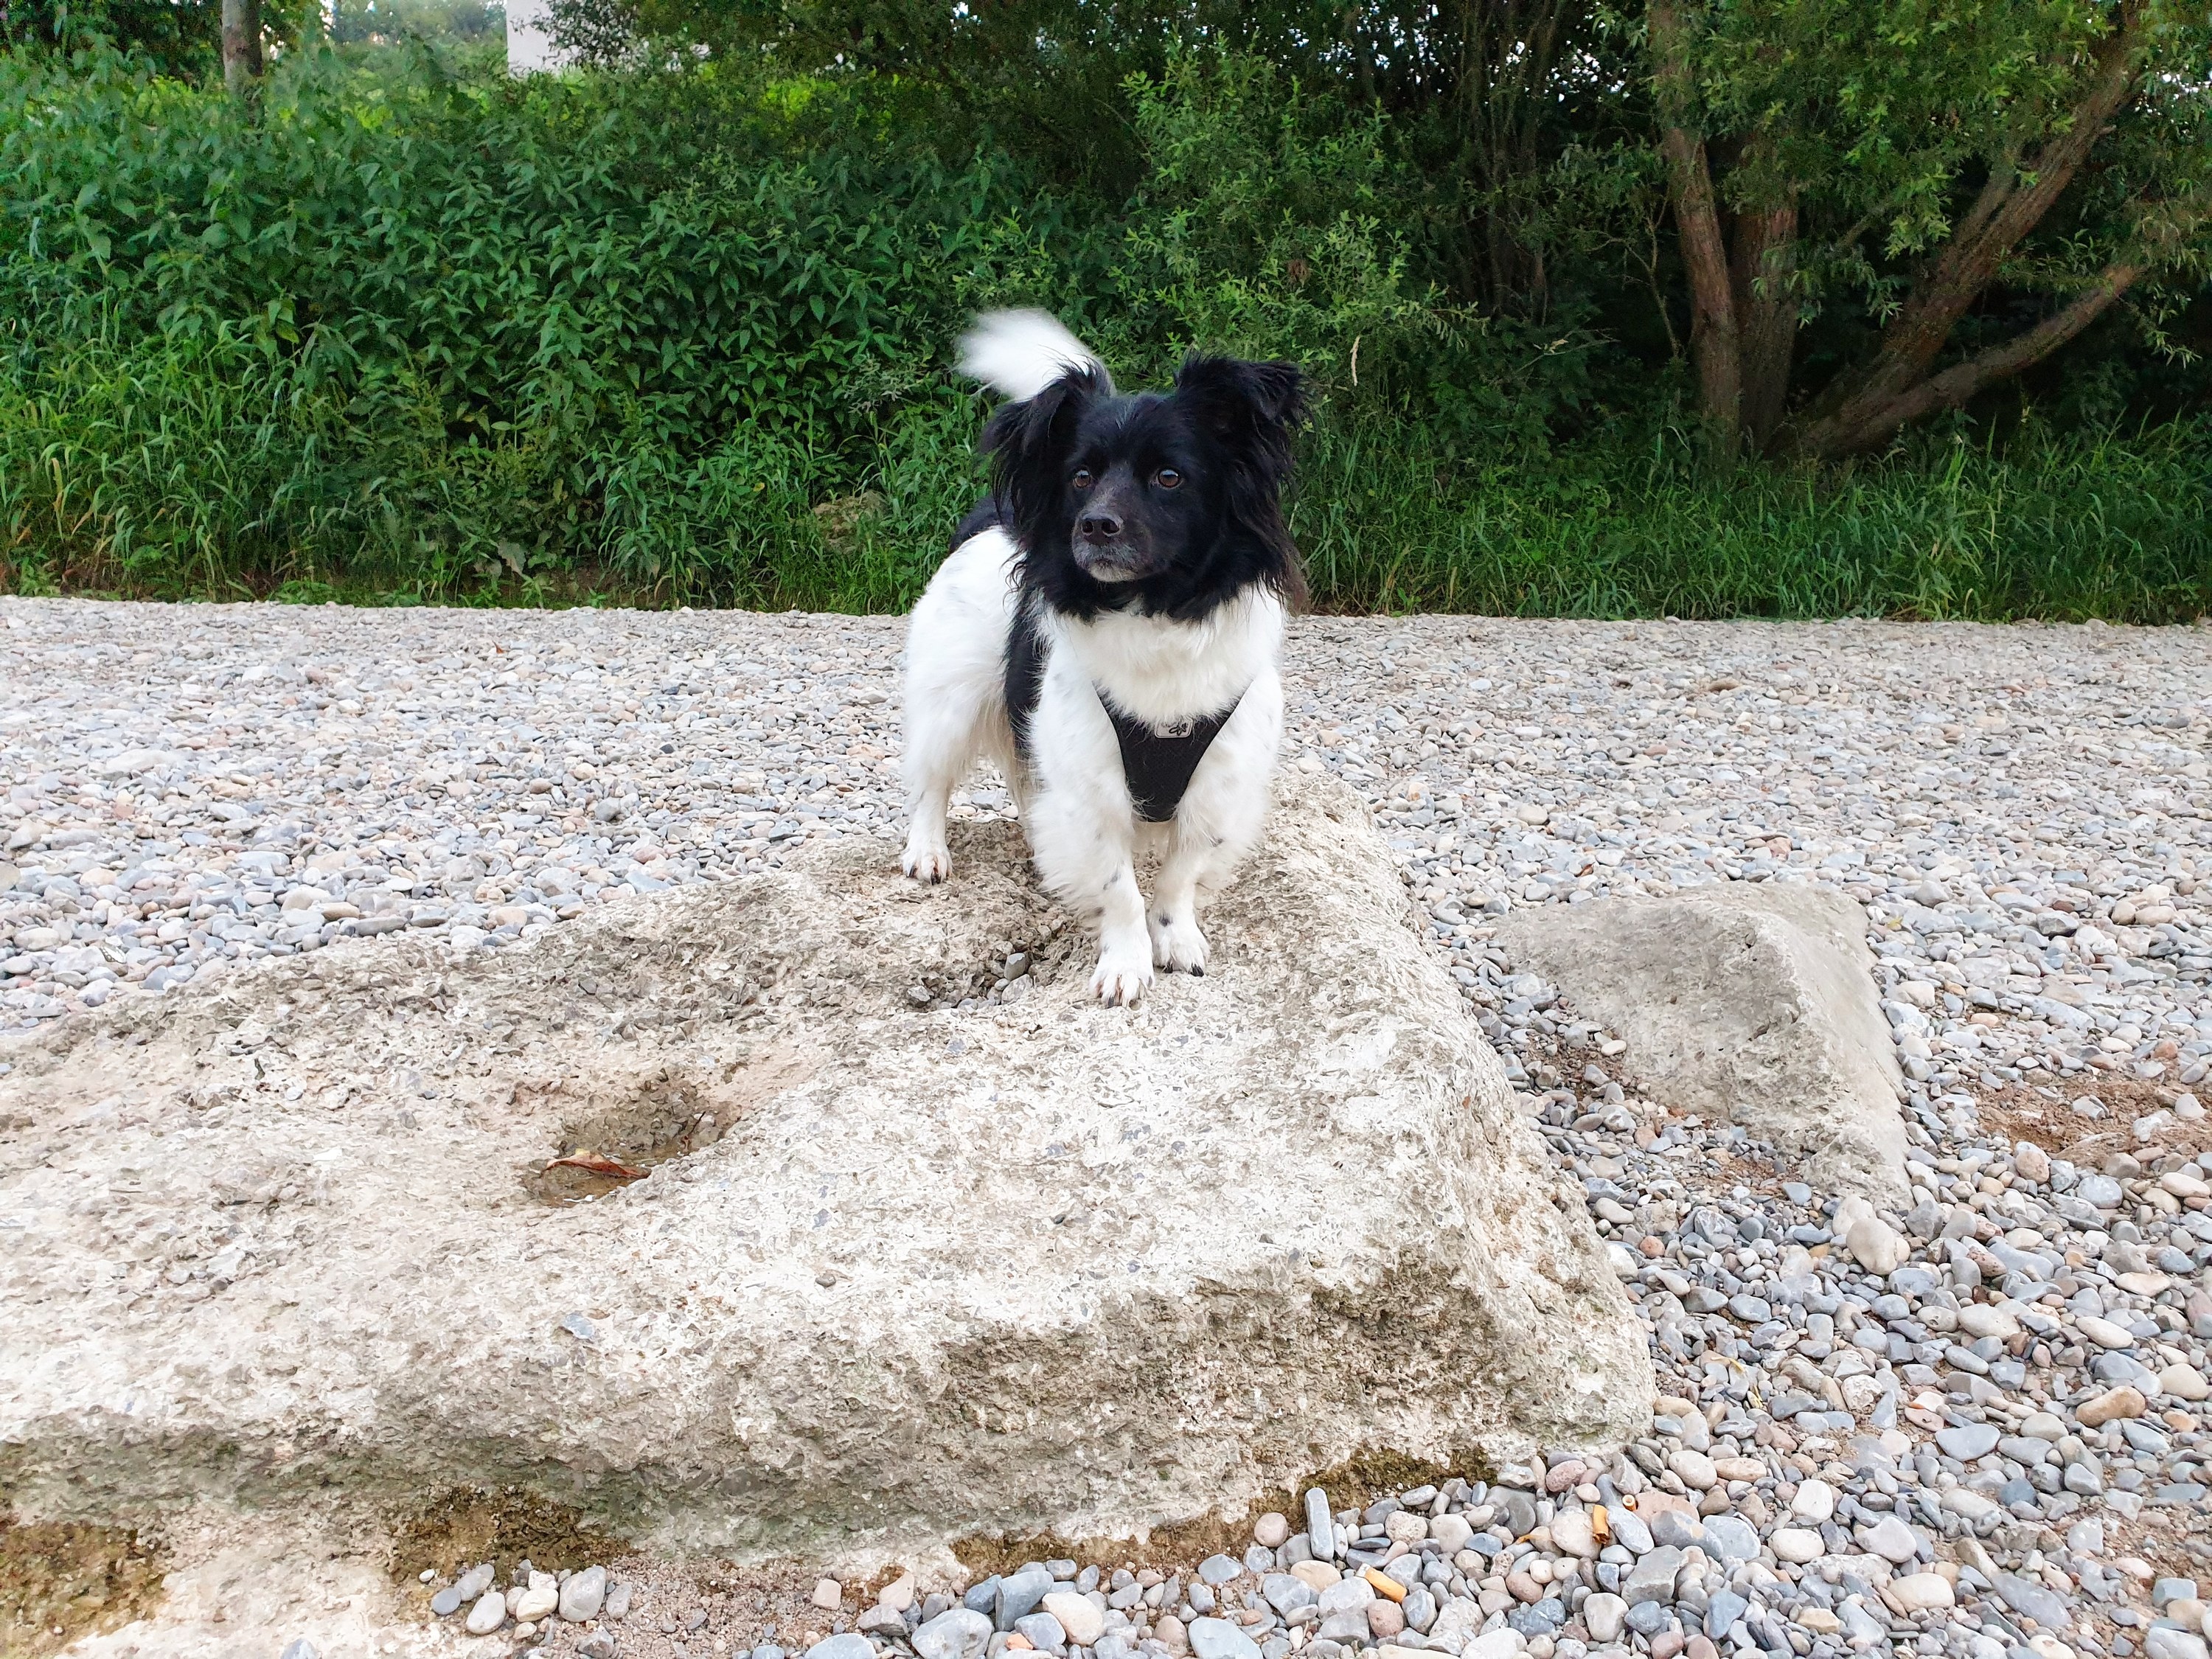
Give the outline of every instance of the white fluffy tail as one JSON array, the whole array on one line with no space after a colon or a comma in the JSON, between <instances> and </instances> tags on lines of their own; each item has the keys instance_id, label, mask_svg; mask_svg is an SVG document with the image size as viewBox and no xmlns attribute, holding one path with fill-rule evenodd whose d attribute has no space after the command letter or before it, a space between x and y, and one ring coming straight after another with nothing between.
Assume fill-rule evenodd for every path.
<instances>
[{"instance_id":1,"label":"white fluffy tail","mask_svg":"<svg viewBox=\"0 0 2212 1659\"><path fill-rule=\"evenodd\" d=\"M1027 401L1071 369L1090 368L1109 392L1113 385L1102 361L1055 319L1040 309L1002 310L981 314L960 340L959 368L963 373L986 384L1010 399Z\"/></svg>"}]
</instances>

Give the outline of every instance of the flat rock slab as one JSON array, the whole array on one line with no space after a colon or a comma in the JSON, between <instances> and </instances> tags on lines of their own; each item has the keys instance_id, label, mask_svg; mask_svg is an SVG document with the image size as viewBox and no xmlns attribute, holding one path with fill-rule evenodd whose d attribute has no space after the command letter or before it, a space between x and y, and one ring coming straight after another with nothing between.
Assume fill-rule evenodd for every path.
<instances>
[{"instance_id":1,"label":"flat rock slab","mask_svg":"<svg viewBox=\"0 0 2212 1659\"><path fill-rule=\"evenodd\" d=\"M1872 977L1864 911L1844 894L1812 884L1726 883L1658 898L1621 898L1511 913L1494 937L1510 961L1546 978L1583 1014L1625 1039L1628 1068L1654 1097L1672 1108L1743 1126L1796 1161L1793 1172L1815 1187L1896 1203L1905 1199L1901 1076Z\"/></svg>"},{"instance_id":2,"label":"flat rock slab","mask_svg":"<svg viewBox=\"0 0 2212 1659\"><path fill-rule=\"evenodd\" d=\"M613 903L531 941L464 957L404 937L331 947L63 1024L0 1050L15 1069L0 1082L0 1485L23 1511L95 1515L192 1498L264 1505L325 1485L393 1505L461 1483L527 1486L640 1542L757 1558L994 1531L1126 1534L1224 1507L1369 1448L1430 1456L1616 1443L1647 1423L1653 1389L1644 1340L1580 1201L1551 1171L1452 986L1410 930L1404 892L1362 805L1339 785L1299 782L1242 882L1212 907L1212 973L1165 979L1137 1010L1102 1009L1086 994L1089 944L1037 895L1012 825L971 828L946 888L906 883L884 845L855 839L810 850L783 872ZM1015 948L1035 957L1025 999L962 1012L949 1006ZM612 1188L549 1159L581 1151L657 1164L646 1178Z\"/></svg>"}]
</instances>

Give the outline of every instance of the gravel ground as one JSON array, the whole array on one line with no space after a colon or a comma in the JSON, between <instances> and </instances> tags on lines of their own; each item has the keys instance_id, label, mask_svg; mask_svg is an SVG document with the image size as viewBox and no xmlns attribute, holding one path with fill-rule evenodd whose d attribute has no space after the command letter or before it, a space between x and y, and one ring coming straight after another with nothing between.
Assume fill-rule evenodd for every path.
<instances>
[{"instance_id":1,"label":"gravel ground","mask_svg":"<svg viewBox=\"0 0 2212 1659\"><path fill-rule=\"evenodd\" d=\"M2196 1097L2212 1055L2212 941L2197 881L2212 882L2212 631L2057 628L1526 623L1434 619L1301 623L1290 650L1291 765L1340 773L1373 802L1436 939L1560 1160L1575 1171L1650 1328L1664 1398L1650 1434L1607 1462L1557 1454L1481 1484L1403 1493L1315 1528L1263 1522L1244 1559L1116 1561L1087 1584L1070 1560L1042 1573L1067 1621L988 1638L994 1650L1083 1636L1092 1659L1250 1659L1386 1644L1509 1655L1910 1652L1985 1659L2207 1659L2195 1574L2212 1568L2203 1412L2212 1325L2212 1138ZM897 836L896 620L717 614L404 612L1 600L0 1030L352 933L434 928L459 950L489 949L622 892L757 869L809 834ZM1486 922L1505 909L1723 879L1826 880L1866 903L1887 1011L1908 1078L1914 1205L1838 1246L1852 1220L1735 1130L1672 1116L1636 1092L1632 1060L1491 947ZM654 1659L849 1638L818 1659L963 1659L980 1635L928 1585L903 1609L834 1590L835 1610L629 1562L628 1614L485 1639ZM1004 793L979 786L967 810L1004 811ZM999 1586L968 1593L1000 1616Z\"/></svg>"}]
</instances>

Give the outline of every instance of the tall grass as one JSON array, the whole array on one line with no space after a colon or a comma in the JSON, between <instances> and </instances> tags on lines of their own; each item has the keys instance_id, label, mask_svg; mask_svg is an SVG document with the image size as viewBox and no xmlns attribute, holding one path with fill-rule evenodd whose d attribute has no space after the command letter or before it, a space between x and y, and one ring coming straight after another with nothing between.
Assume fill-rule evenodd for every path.
<instances>
[{"instance_id":1,"label":"tall grass","mask_svg":"<svg viewBox=\"0 0 2212 1659\"><path fill-rule=\"evenodd\" d=\"M2212 422L2201 419L2124 432L2016 431L2005 444L1925 434L1886 459L1832 468L1747 467L1723 478L1702 471L1687 434L1663 428L1637 445L1612 434L1576 448L1468 474L1426 450L1416 431L1374 424L1317 433L1292 516L1318 604L1352 611L1431 610L1535 616L1715 617L1882 615L1917 618L2172 620L2212 611Z\"/></svg>"}]
</instances>

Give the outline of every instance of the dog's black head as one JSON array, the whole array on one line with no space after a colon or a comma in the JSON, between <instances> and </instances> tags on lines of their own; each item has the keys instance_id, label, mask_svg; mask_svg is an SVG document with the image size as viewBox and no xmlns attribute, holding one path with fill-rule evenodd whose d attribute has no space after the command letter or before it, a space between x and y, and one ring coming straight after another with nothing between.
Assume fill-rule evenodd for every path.
<instances>
[{"instance_id":1,"label":"dog's black head","mask_svg":"<svg viewBox=\"0 0 2212 1659\"><path fill-rule=\"evenodd\" d=\"M1086 617L1118 607L1191 621L1258 583L1294 605L1305 596L1297 552L1281 514L1280 494L1291 474L1292 435L1305 415L1302 375L1293 363L1193 356L1182 364L1171 394L1119 397L1091 370L1073 370L1027 401L1002 406L987 426L981 446L993 455L993 494L1001 516L1024 550L1024 584L1058 611Z\"/></svg>"}]
</instances>

